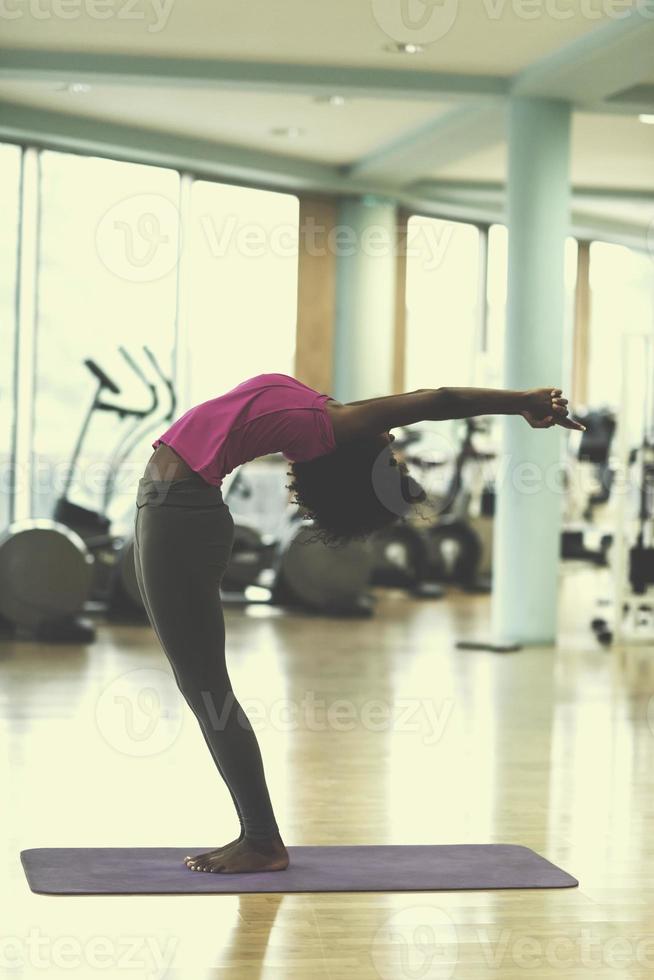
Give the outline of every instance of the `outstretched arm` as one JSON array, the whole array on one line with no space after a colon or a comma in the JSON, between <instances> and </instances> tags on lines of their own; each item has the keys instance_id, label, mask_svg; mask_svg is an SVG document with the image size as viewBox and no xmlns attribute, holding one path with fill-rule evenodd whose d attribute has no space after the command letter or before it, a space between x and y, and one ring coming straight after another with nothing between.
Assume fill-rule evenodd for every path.
<instances>
[{"instance_id":1,"label":"outstretched arm","mask_svg":"<svg viewBox=\"0 0 654 980\"><path fill-rule=\"evenodd\" d=\"M568 417L567 401L559 388L544 388L525 391L472 388L443 388L422 390L343 404L328 403L337 443L365 436L383 433L395 427L408 425L419 421L457 419L489 414L522 415L533 428L544 428L559 425L565 428L583 431L584 427Z\"/></svg>"}]
</instances>

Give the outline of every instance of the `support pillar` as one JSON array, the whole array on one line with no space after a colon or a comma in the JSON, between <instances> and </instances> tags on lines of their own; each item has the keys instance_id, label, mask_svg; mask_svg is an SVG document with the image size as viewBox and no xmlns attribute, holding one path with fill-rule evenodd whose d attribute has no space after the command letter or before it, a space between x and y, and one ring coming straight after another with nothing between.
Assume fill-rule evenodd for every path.
<instances>
[{"instance_id":1,"label":"support pillar","mask_svg":"<svg viewBox=\"0 0 654 980\"><path fill-rule=\"evenodd\" d=\"M396 379L395 360L397 261L397 213L394 203L371 197L343 199L339 204L339 211L333 241L336 252L336 311L334 345L334 370L333 393L337 400L344 402L391 394Z\"/></svg>"},{"instance_id":2,"label":"support pillar","mask_svg":"<svg viewBox=\"0 0 654 980\"><path fill-rule=\"evenodd\" d=\"M569 228L570 193L569 176L570 108L566 103L538 98L514 97L510 102L508 126L509 158L507 193L509 245L507 317L505 346L505 387L523 389L547 386L562 387L564 320L564 247ZM492 620L493 640L533 644L551 644L556 640L559 558L562 498L560 460L563 430L558 427L546 430L532 430L520 416L503 418L503 439L494 535Z\"/></svg>"}]
</instances>

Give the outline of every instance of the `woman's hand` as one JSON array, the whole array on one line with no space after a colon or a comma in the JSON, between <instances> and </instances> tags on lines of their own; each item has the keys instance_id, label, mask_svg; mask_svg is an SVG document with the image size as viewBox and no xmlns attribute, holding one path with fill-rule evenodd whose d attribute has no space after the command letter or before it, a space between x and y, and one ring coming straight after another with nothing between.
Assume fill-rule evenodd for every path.
<instances>
[{"instance_id":1,"label":"woman's hand","mask_svg":"<svg viewBox=\"0 0 654 980\"><path fill-rule=\"evenodd\" d=\"M547 428L558 425L564 428L579 431L585 431L585 426L569 418L567 406L569 401L562 396L562 389L541 388L531 390L526 393L527 403L527 408L520 412L532 428Z\"/></svg>"}]
</instances>

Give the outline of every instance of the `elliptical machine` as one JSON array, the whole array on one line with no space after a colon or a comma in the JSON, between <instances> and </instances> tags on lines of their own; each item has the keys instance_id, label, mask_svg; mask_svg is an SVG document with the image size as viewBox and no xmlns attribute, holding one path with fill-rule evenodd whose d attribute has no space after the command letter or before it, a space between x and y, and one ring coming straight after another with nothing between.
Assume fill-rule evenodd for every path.
<instances>
[{"instance_id":1,"label":"elliptical machine","mask_svg":"<svg viewBox=\"0 0 654 980\"><path fill-rule=\"evenodd\" d=\"M415 597L440 597L448 585L457 585L471 592L489 592L491 576L482 574L481 568L485 550L490 555L490 532L487 543L483 541L478 527L473 526L473 521L490 526L494 511L494 493L491 486L486 485L478 492L479 518L473 518L470 511L473 496L472 481L466 479L470 464L486 462L494 458L494 453L479 449L475 444L475 436L486 431L486 426L480 419L464 419L464 434L453 461L453 471L442 492L429 495L438 501L438 518L425 528L422 517L418 517L415 523L408 522L394 525L372 536L375 558L372 580L374 584L405 588ZM451 461L451 457L429 458L422 449L423 434L414 430L396 439L394 446L401 452L405 462L420 473L419 482L426 484L433 473Z\"/></svg>"},{"instance_id":2,"label":"elliptical machine","mask_svg":"<svg viewBox=\"0 0 654 980\"><path fill-rule=\"evenodd\" d=\"M428 545L423 530L409 522L397 522L373 533L370 539L373 557L371 584L380 587L405 590L414 598L442 598L445 594L445 588L430 577ZM428 460L421 456L417 459L411 452L411 447L421 440L421 435L417 430L405 429L396 434L393 450L407 463L417 464L422 474L443 465L444 460Z\"/></svg>"},{"instance_id":3,"label":"elliptical machine","mask_svg":"<svg viewBox=\"0 0 654 980\"><path fill-rule=\"evenodd\" d=\"M110 530L110 520L107 513L113 494L118 468L123 457L121 450L126 443L130 445L133 434L140 430L142 422L150 417L158 408L158 395L155 386L147 380L127 351L121 346L119 351L130 367L149 391L150 403L145 409L136 408L105 400L105 393L120 395L122 390L93 359L85 359L84 365L96 380L97 386L91 403L85 416L68 466L63 490L54 507L53 520L71 529L82 539L94 558L94 572L90 596L96 602L107 604L113 587L113 571L116 559L116 551L122 542L112 537ZM70 500L69 496L82 448L94 416L98 412L107 412L116 415L120 422L130 421L126 432L121 433L119 440L111 454L101 498L101 506L96 510L87 508Z\"/></svg>"},{"instance_id":4,"label":"elliptical machine","mask_svg":"<svg viewBox=\"0 0 654 980\"><path fill-rule=\"evenodd\" d=\"M130 558L130 539L112 534L108 512L113 499L121 470L133 450L151 426L160 402L157 385L152 382L127 350L120 345L119 352L131 370L148 392L149 402L145 408L137 408L106 399L104 394L120 395L121 389L94 360L86 359L84 364L97 381L97 388L84 420L69 464L62 494L55 505L53 518L79 535L94 558L94 574L89 598L101 609L113 614L117 603L119 612L124 604L116 600L132 598L138 610L141 605L138 589L131 579L128 569ZM111 453L98 510L89 509L70 500L69 495L82 447L96 411L113 413L124 426ZM152 351L144 345L143 351L155 373L168 392L166 412L158 421L162 424L171 420L174 414L176 401L171 380L164 375ZM120 566L125 564L125 575L120 575Z\"/></svg>"},{"instance_id":5,"label":"elliptical machine","mask_svg":"<svg viewBox=\"0 0 654 980\"><path fill-rule=\"evenodd\" d=\"M91 622L79 618L83 611L117 609L126 595L136 610L141 605L128 538L112 536L106 510L111 502L119 471L139 439L143 437L159 404L157 390L126 351L121 348L121 354L148 389L151 404L143 410L104 401L104 393L120 394L120 389L93 360L83 362L98 384L73 451L62 494L55 505L52 519L34 519L13 523L0 538L0 615L10 622L18 633L51 642L91 642L96 634ZM114 449L102 496L102 510L94 511L74 503L68 497L81 450L95 411L107 411L132 422ZM144 347L144 352L169 395L169 406L162 421L171 419L176 408L172 382L164 376L152 352Z\"/></svg>"},{"instance_id":6,"label":"elliptical machine","mask_svg":"<svg viewBox=\"0 0 654 980\"><path fill-rule=\"evenodd\" d=\"M494 452L479 449L475 444L475 437L487 431L487 422L477 418L463 419L463 436L454 460L454 469L441 504L438 520L425 531L428 555L427 566L427 576L439 582L455 584L470 592L485 593L491 592L490 572L484 574L480 568L482 560L483 544L479 531L473 526L471 511L473 496L472 480L466 479L471 464L481 464L489 462L496 456ZM479 491L479 517L489 524L494 515L494 488L488 481Z\"/></svg>"}]
</instances>

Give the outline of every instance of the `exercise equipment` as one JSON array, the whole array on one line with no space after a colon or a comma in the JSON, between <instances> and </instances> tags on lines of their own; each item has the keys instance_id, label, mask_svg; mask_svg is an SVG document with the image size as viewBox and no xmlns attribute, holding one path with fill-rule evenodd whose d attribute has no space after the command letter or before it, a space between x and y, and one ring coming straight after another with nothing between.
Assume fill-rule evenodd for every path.
<instances>
[{"instance_id":1,"label":"exercise equipment","mask_svg":"<svg viewBox=\"0 0 654 980\"><path fill-rule=\"evenodd\" d=\"M427 451L428 441L420 430L402 430L396 436L394 450L401 460L419 473L419 482L426 486L434 471L451 463L454 469L441 494L431 494L427 507L436 507L438 518L425 526L424 515L420 513L415 520L398 523L371 536L375 559L372 580L374 584L404 588L421 597L441 597L444 593L443 586L457 585L470 591L488 591L490 566L491 537L494 497L492 487L479 484L478 475L481 468L477 465L474 477L470 475L471 464L479 464L494 458L494 453L479 449L475 444L475 435L487 432L485 423L477 419L465 419L463 423L463 436L454 457L444 454L437 458L430 457Z\"/></svg>"},{"instance_id":2,"label":"exercise equipment","mask_svg":"<svg viewBox=\"0 0 654 980\"><path fill-rule=\"evenodd\" d=\"M425 576L427 567L427 548L423 537L417 529L407 524L396 524L380 530L371 535L371 543L373 554L373 565L371 573L371 584L378 586L405 589L412 592L418 589Z\"/></svg>"},{"instance_id":3,"label":"exercise equipment","mask_svg":"<svg viewBox=\"0 0 654 980\"><path fill-rule=\"evenodd\" d=\"M628 333L623 337L621 398L617 429L617 448L613 464L627 477L616 496L613 510L615 528L610 556L612 569L613 591L609 601L607 614L593 617L590 624L599 642L605 646L628 639L630 643L643 642L650 646L654 641L654 601L648 594L650 586L654 585L654 367L653 342L650 334ZM634 439L636 429L640 434Z\"/></svg>"},{"instance_id":4,"label":"exercise equipment","mask_svg":"<svg viewBox=\"0 0 654 980\"><path fill-rule=\"evenodd\" d=\"M269 604L338 616L370 616L373 610L373 600L367 590L373 561L371 546L366 542L352 542L344 546L330 547L318 539L314 522L303 518L301 511L289 502L287 462L279 453L239 467L222 495L235 516L235 534L232 554L221 584L223 602Z\"/></svg>"},{"instance_id":5,"label":"exercise equipment","mask_svg":"<svg viewBox=\"0 0 654 980\"><path fill-rule=\"evenodd\" d=\"M371 585L405 590L415 597L426 598L441 598L445 590L436 583L428 580L428 550L424 535L419 528L407 521L399 521L376 531L369 537L373 562L370 581ZM395 433L394 454L404 460L406 451L421 438L419 433L410 429L400 429ZM421 459L420 466L423 470L434 463Z\"/></svg>"},{"instance_id":6,"label":"exercise equipment","mask_svg":"<svg viewBox=\"0 0 654 980\"><path fill-rule=\"evenodd\" d=\"M106 393L116 396L121 394L121 389L95 361L87 358L83 363L96 381L96 390L85 416L68 465L63 491L54 508L54 519L75 531L85 542L95 558L92 598L106 607L110 606L115 582L115 568L124 541L112 535L108 511L114 492L118 473L131 448L138 441L143 425L158 409L158 395L156 386L150 382L125 348L121 346L118 351L149 394L149 406L139 409L113 400L106 400ZM116 416L122 426L119 438L109 456L109 464L100 497L100 506L96 509L87 508L71 501L69 495L83 446L94 417L99 412L110 413Z\"/></svg>"},{"instance_id":7,"label":"exercise equipment","mask_svg":"<svg viewBox=\"0 0 654 980\"><path fill-rule=\"evenodd\" d=\"M298 606L319 612L342 616L365 616L373 613L373 602L367 590L373 567L373 552L369 542L351 541L344 545L332 546L323 543L317 536L315 523L294 516L288 522L277 543L273 572L272 601L283 605Z\"/></svg>"},{"instance_id":8,"label":"exercise equipment","mask_svg":"<svg viewBox=\"0 0 654 980\"><path fill-rule=\"evenodd\" d=\"M223 495L234 517L234 538L230 560L224 574L221 587L226 593L243 594L248 587L256 585L262 573L272 565L275 536L260 529L265 522L261 512L251 514L252 506L244 506L244 502L255 503L255 493L260 502L264 497L268 502L278 488L280 473L270 479L271 472L265 463L257 463L256 467L239 466ZM277 520L273 517L272 523L275 527L279 522L286 500L284 495L280 500ZM273 464L273 473L280 468L278 464Z\"/></svg>"},{"instance_id":9,"label":"exercise equipment","mask_svg":"<svg viewBox=\"0 0 654 980\"><path fill-rule=\"evenodd\" d=\"M96 609L110 612L143 610L136 583L129 537L111 535L108 511L120 469L145 433L159 404L157 389L125 348L119 348L121 355L149 392L149 405L144 409L105 400L105 394L120 395L120 388L95 361L88 359L83 363L96 381L96 389L74 447L61 497L56 502L52 519L28 520L12 524L0 538L0 614L20 631L30 630L39 639L72 642L89 642L95 636L91 623L78 618L93 602ZM113 450L102 494L101 509L93 510L70 501L69 494L81 451L93 417L98 412L112 412L122 422L128 422ZM175 400L172 382L166 378L149 348L143 347L144 354L168 393L168 407L161 423L170 420L174 414Z\"/></svg>"},{"instance_id":10,"label":"exercise equipment","mask_svg":"<svg viewBox=\"0 0 654 980\"><path fill-rule=\"evenodd\" d=\"M479 513L491 520L494 512L494 500L492 488L487 485L479 485L480 465L493 459L495 453L477 448L474 437L487 431L487 421L476 418L462 419L462 435L454 460L454 466L440 509L439 519L425 531L428 556L427 577L440 582L455 584L469 591L480 592L490 592L490 575L481 576L480 571L483 550L481 537L471 522L473 498L477 495L480 501Z\"/></svg>"},{"instance_id":11,"label":"exercise equipment","mask_svg":"<svg viewBox=\"0 0 654 980\"><path fill-rule=\"evenodd\" d=\"M37 631L40 637L67 640L84 637L89 640L89 627L81 624L76 628L71 622L83 609L91 591L93 558L81 537L63 525L47 519L32 519L13 524L0 536L0 614L19 629Z\"/></svg>"},{"instance_id":12,"label":"exercise equipment","mask_svg":"<svg viewBox=\"0 0 654 980\"><path fill-rule=\"evenodd\" d=\"M577 414L577 419L587 427L581 435L575 457L570 458L571 465L566 497L567 516L562 533L560 555L563 560L581 560L600 566L606 566L612 541L612 533L599 533L595 525L595 511L600 505L608 502L614 476L611 460L611 448L617 421L614 413L609 407L600 407ZM598 488L587 493L582 488L582 475L589 467ZM596 545L591 546L593 537Z\"/></svg>"},{"instance_id":13,"label":"exercise equipment","mask_svg":"<svg viewBox=\"0 0 654 980\"><path fill-rule=\"evenodd\" d=\"M67 895L222 893L327 892L400 892L485 889L565 888L578 886L578 880L528 847L510 844L382 845L309 845L288 847L290 862L287 869L273 873L221 874L191 872L184 864L184 856L210 850L205 841L203 846L168 847L70 848L31 848L19 852L30 889L35 893ZM444 927L439 909L435 909L435 921L439 936ZM390 942L392 938L387 927L384 942ZM454 926L450 925L455 940Z\"/></svg>"}]
</instances>

